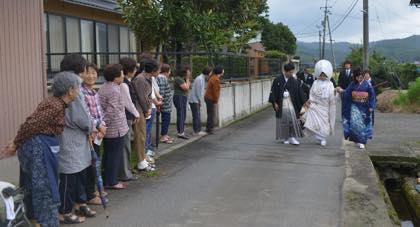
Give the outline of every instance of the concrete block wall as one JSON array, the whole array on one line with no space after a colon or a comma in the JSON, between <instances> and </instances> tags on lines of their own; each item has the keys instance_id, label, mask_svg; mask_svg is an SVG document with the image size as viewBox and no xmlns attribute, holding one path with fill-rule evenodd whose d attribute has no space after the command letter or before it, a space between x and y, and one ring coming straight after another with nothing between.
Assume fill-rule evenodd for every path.
<instances>
[{"instance_id":1,"label":"concrete block wall","mask_svg":"<svg viewBox=\"0 0 420 227\"><path fill-rule=\"evenodd\" d=\"M252 112L256 111L263 107L264 99L263 101L265 91L263 89L263 83L260 81L254 81L250 83L250 90L251 98L250 96L251 104L250 102L251 112Z\"/></svg>"},{"instance_id":2,"label":"concrete block wall","mask_svg":"<svg viewBox=\"0 0 420 227\"><path fill-rule=\"evenodd\" d=\"M241 83L235 83L233 86L234 90L235 108L235 119L240 118L249 115L251 112L251 94L250 86L249 82L245 82ZM219 111L224 111L221 107Z\"/></svg>"},{"instance_id":3,"label":"concrete block wall","mask_svg":"<svg viewBox=\"0 0 420 227\"><path fill-rule=\"evenodd\" d=\"M218 104L217 117L216 116L217 120L219 126L225 125L225 124L234 120L235 120L235 98L234 87L231 85L224 85L221 90L220 99ZM202 119L202 121L205 120L206 119Z\"/></svg>"},{"instance_id":4,"label":"concrete block wall","mask_svg":"<svg viewBox=\"0 0 420 227\"><path fill-rule=\"evenodd\" d=\"M269 94L271 87L272 79L265 79L261 80L258 80L242 82L237 82L229 84L222 84L221 92L216 117L216 121L220 127L240 118L244 117L267 106ZM202 100L201 110L201 120L202 124L205 124L207 119L206 106L204 100ZM192 116L189 104L187 104L187 109L186 124L192 124ZM174 105L172 105L171 123L176 125L176 109Z\"/></svg>"},{"instance_id":5,"label":"concrete block wall","mask_svg":"<svg viewBox=\"0 0 420 227\"><path fill-rule=\"evenodd\" d=\"M268 99L273 79L266 79L260 80L235 83L221 89L228 89L226 88L232 89L233 98L229 96L221 96L221 102L219 103L218 116L219 127L224 126L236 120L240 119L249 115L264 108L268 105ZM232 104L231 98L235 102ZM232 113L232 106L235 107L234 108Z\"/></svg>"}]
</instances>

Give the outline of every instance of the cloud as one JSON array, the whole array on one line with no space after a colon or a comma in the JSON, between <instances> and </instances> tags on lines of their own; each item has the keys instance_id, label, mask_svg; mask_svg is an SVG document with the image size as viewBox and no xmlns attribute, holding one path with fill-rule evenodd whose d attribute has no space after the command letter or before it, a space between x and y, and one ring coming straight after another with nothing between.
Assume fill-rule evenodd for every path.
<instances>
[{"instance_id":1,"label":"cloud","mask_svg":"<svg viewBox=\"0 0 420 227\"><path fill-rule=\"evenodd\" d=\"M385 39L400 38L406 37L415 34L420 34L420 9L409 5L409 0L369 0L369 18L370 40L373 41ZM297 36L299 41L318 41L318 28L315 26L320 26L323 18L323 10L319 8L325 5L325 0L267 0L270 7L270 19L274 22L281 22L289 26L293 33ZM362 0L329 0L329 6L331 6L330 24L333 29L350 7L354 1L358 1L352 12L351 12L342 25L335 30L332 35L334 41L344 41L360 43L363 35L362 13L361 11L363 7Z\"/></svg>"}]
</instances>

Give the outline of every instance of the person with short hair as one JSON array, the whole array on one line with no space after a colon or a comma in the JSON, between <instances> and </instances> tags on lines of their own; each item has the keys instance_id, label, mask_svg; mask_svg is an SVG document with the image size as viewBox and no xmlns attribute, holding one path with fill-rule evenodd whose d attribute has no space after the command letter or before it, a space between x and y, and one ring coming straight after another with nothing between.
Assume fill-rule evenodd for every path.
<instances>
[{"instance_id":1,"label":"person with short hair","mask_svg":"<svg viewBox=\"0 0 420 227\"><path fill-rule=\"evenodd\" d=\"M133 125L134 133L134 146L136 149L138 157L137 169L141 171L153 171L154 169L153 165L146 160L145 148L146 144L146 118L150 118L152 108L151 110L152 80L151 82L152 73L158 73L159 69L157 62L154 59L146 58L141 61L140 66L141 70L139 74L132 80L132 85L134 93L135 99L134 103L139 113L140 113L139 122Z\"/></svg>"},{"instance_id":2,"label":"person with short hair","mask_svg":"<svg viewBox=\"0 0 420 227\"><path fill-rule=\"evenodd\" d=\"M301 84L301 86L306 96L309 97L309 93L312 85L314 82L314 78L312 74L310 74L309 69L309 67L305 67L303 71L297 74L297 78L298 80Z\"/></svg>"},{"instance_id":3,"label":"person with short hair","mask_svg":"<svg viewBox=\"0 0 420 227\"><path fill-rule=\"evenodd\" d=\"M181 65L178 69L176 75L174 79L174 91L173 102L175 106L177 114L177 138L188 139L191 138L186 134L185 129L185 125L187 105L188 93L190 88L191 82L190 83L191 75L191 68L187 65Z\"/></svg>"},{"instance_id":4,"label":"person with short hair","mask_svg":"<svg viewBox=\"0 0 420 227\"><path fill-rule=\"evenodd\" d=\"M158 110L162 104L163 99L160 93L159 87L157 83L156 78L160 72L160 68L158 68L158 70L151 73L151 84L152 88L151 99L151 113L150 117L146 119L146 140L145 149L146 157L147 161L153 164L155 163L154 159L155 153L153 150L152 141L152 132L153 122L155 117Z\"/></svg>"},{"instance_id":5,"label":"person with short hair","mask_svg":"<svg viewBox=\"0 0 420 227\"><path fill-rule=\"evenodd\" d=\"M61 203L59 210L60 214L60 220L65 223L79 223L84 221L84 217L92 217L96 216L96 211L92 210L86 203L93 195L85 193L88 191L88 177L89 173L92 169L92 159L91 146L89 141L89 137L95 137L98 132L93 121L90 116L83 94L81 92L76 100L70 104L66 110L65 117L66 124L62 133L59 137L60 142L59 163L59 175L60 179L59 188ZM64 57L60 64L60 70L70 72L82 78L86 72L87 61L79 54L69 54ZM73 215L73 211L79 216Z\"/></svg>"},{"instance_id":6,"label":"person with short hair","mask_svg":"<svg viewBox=\"0 0 420 227\"><path fill-rule=\"evenodd\" d=\"M204 97L205 99L207 110L207 117L206 132L210 134L214 134L214 123L216 115L216 108L219 100L221 87L220 84L220 79L223 75L224 74L224 70L223 66L216 66L213 70L212 74L211 74L209 79Z\"/></svg>"},{"instance_id":7,"label":"person with short hair","mask_svg":"<svg viewBox=\"0 0 420 227\"><path fill-rule=\"evenodd\" d=\"M40 103L35 110L25 121L20 127L14 140L5 149L0 151L0 158L11 156L17 152L20 166L20 185L25 191L24 203L26 216L41 226L59 227L58 208L60 201L57 172L58 172L58 157L59 141L57 137L62 133L65 125L65 110L69 104L75 100L79 95L80 80L74 73L68 72L62 72L55 75L52 84L52 90L53 96L47 98Z\"/></svg>"},{"instance_id":8,"label":"person with short hair","mask_svg":"<svg viewBox=\"0 0 420 227\"><path fill-rule=\"evenodd\" d=\"M281 139L285 145L286 144L298 145L300 144L297 138L302 136L301 126L298 119L301 108L307 99L298 81L293 76L295 67L292 63L284 64L284 74L279 76L273 81L268 102L272 103L276 116L276 139Z\"/></svg>"},{"instance_id":9,"label":"person with short hair","mask_svg":"<svg viewBox=\"0 0 420 227\"><path fill-rule=\"evenodd\" d=\"M343 88L341 89L346 89L351 82L352 82L353 70L351 69L352 63L350 60L346 60L344 63L344 68L340 73L338 79L338 87Z\"/></svg>"},{"instance_id":10,"label":"person with short hair","mask_svg":"<svg viewBox=\"0 0 420 227\"><path fill-rule=\"evenodd\" d=\"M160 142L171 144L173 143L174 139L168 135L168 131L171 117L172 105L172 93L168 80L171 74L170 64L162 64L160 72L161 73L157 76L156 81L159 87L160 93L163 98L163 102L161 108L160 107L161 115L161 135Z\"/></svg>"},{"instance_id":11,"label":"person with short hair","mask_svg":"<svg viewBox=\"0 0 420 227\"><path fill-rule=\"evenodd\" d=\"M337 91L343 94L343 111L342 115L343 119L342 123L343 123L344 138L357 144L360 149L365 149L366 144L368 139L372 139L373 135L373 124L372 115L376 106L375 93L373 87L368 81L364 80L364 76L359 68L353 71L353 79L349 86L345 89L337 88Z\"/></svg>"},{"instance_id":12,"label":"person with short hair","mask_svg":"<svg viewBox=\"0 0 420 227\"><path fill-rule=\"evenodd\" d=\"M202 71L202 73L194 79L194 82L193 82L191 91L189 93L189 98L188 96L189 104L191 109L193 121L193 133L197 135L206 135L206 133L202 131L201 130L201 115L200 110L201 106L201 102L204 97L205 85L205 81L209 76L212 71L212 69L210 66L206 66Z\"/></svg>"},{"instance_id":13,"label":"person with short hair","mask_svg":"<svg viewBox=\"0 0 420 227\"><path fill-rule=\"evenodd\" d=\"M104 153L103 157L104 181L104 187L111 189L125 189L127 185L125 183L119 182L118 178L121 162L123 156L124 138L129 130L125 114L125 108L120 86L123 82L124 79L123 68L120 64L111 64L104 67L104 77L106 81L99 90L98 92L100 103L104 113L104 120L107 126L107 130L103 140Z\"/></svg>"},{"instance_id":14,"label":"person with short hair","mask_svg":"<svg viewBox=\"0 0 420 227\"><path fill-rule=\"evenodd\" d=\"M81 75L82 80L81 93L84 97L85 102L88 108L88 112L95 126L98 131L96 138L91 138L96 140L94 141L101 141L106 133L106 125L103 119L103 113L102 109L100 105L98 94L94 88L98 75L97 74L98 69L96 65L92 63L88 63L86 67L87 68L86 73ZM100 142L92 143L96 158L95 165L90 166L90 169L87 175L87 184L86 188L87 198L87 203L93 205L102 205L101 200L96 189L96 182L98 179L98 190L102 191L104 195L105 194L103 186L103 180L101 174Z\"/></svg>"},{"instance_id":15,"label":"person with short hair","mask_svg":"<svg viewBox=\"0 0 420 227\"><path fill-rule=\"evenodd\" d=\"M120 86L124 104L125 108L125 113L129 130L124 139L124 143L123 154L119 175L120 181L131 181L139 179L132 173L131 166L131 150L132 152L131 143L133 135L133 124L138 122L139 117L139 113L136 108L131 97L132 91L131 81L134 76L136 72L137 66L137 62L131 58L125 57L119 60L122 66L124 75L124 82Z\"/></svg>"}]
</instances>

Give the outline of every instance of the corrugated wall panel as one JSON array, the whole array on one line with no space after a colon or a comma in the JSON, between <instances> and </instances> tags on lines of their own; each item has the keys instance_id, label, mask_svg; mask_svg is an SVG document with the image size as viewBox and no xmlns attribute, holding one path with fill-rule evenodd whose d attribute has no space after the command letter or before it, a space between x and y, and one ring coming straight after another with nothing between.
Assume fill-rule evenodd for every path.
<instances>
[{"instance_id":1,"label":"corrugated wall panel","mask_svg":"<svg viewBox=\"0 0 420 227\"><path fill-rule=\"evenodd\" d=\"M4 147L8 141L14 137L19 126L31 112L35 109L37 105L46 95L46 88L44 67L43 39L43 0L2 0L0 3L0 99L0 147Z\"/></svg>"}]
</instances>

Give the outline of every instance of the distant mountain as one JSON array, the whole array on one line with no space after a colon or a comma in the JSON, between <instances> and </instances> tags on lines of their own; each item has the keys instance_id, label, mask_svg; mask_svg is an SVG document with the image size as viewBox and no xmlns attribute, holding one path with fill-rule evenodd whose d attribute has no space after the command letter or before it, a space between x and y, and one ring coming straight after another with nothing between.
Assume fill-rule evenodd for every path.
<instances>
[{"instance_id":1,"label":"distant mountain","mask_svg":"<svg viewBox=\"0 0 420 227\"><path fill-rule=\"evenodd\" d=\"M380 53L386 57L394 60L398 62L409 62L420 61L420 35L414 35L409 37L401 39L393 39L377 41L370 43L370 51L374 50ZM319 55L319 42L297 42L297 53L301 58L301 63L312 63L314 58L317 59ZM334 44L334 51L337 64L342 63L350 52L352 47L361 47L361 44L354 44L346 42L338 42ZM326 43L325 49L326 51L325 55L328 60L332 60L331 53L331 48L329 43Z\"/></svg>"}]
</instances>

